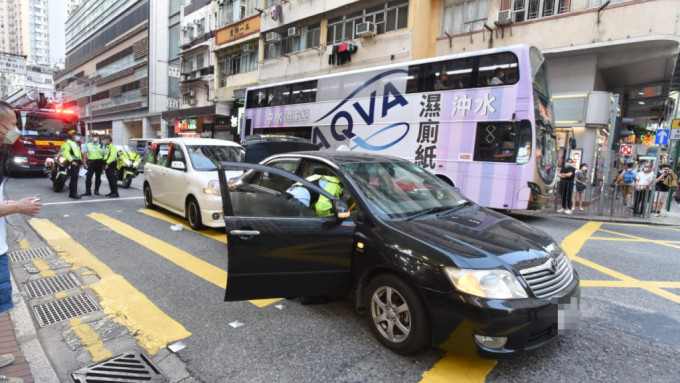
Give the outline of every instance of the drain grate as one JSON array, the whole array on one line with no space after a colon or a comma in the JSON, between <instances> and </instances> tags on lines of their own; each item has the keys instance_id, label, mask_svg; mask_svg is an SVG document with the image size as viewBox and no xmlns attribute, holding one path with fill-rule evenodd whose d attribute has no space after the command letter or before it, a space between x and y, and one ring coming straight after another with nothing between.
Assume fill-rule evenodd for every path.
<instances>
[{"instance_id":1,"label":"drain grate","mask_svg":"<svg viewBox=\"0 0 680 383\"><path fill-rule=\"evenodd\" d=\"M8 254L10 261L14 262L23 261L39 258L44 258L55 257L56 255L52 249L48 247L37 248L17 251L9 252Z\"/></svg>"},{"instance_id":2,"label":"drain grate","mask_svg":"<svg viewBox=\"0 0 680 383\"><path fill-rule=\"evenodd\" d=\"M25 286L27 292L31 298L35 298L56 293L57 292L64 291L77 288L82 286L74 274L68 273L52 277L34 280L26 283Z\"/></svg>"},{"instance_id":3,"label":"drain grate","mask_svg":"<svg viewBox=\"0 0 680 383\"><path fill-rule=\"evenodd\" d=\"M61 299L50 301L39 305L33 306L36 315L40 323L41 327L50 324L64 320L81 316L85 314L99 310L99 307L87 293L83 293Z\"/></svg>"},{"instance_id":4,"label":"drain grate","mask_svg":"<svg viewBox=\"0 0 680 383\"><path fill-rule=\"evenodd\" d=\"M167 380L147 356L139 352L128 352L113 357L104 361L80 369L71 374L74 382L79 383L112 382L167 382Z\"/></svg>"}]
</instances>

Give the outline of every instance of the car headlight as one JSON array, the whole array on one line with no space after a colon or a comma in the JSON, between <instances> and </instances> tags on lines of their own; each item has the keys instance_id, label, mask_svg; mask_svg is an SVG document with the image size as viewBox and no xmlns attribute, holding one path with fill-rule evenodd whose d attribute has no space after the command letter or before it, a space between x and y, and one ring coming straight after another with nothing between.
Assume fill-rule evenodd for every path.
<instances>
[{"instance_id":1,"label":"car headlight","mask_svg":"<svg viewBox=\"0 0 680 383\"><path fill-rule=\"evenodd\" d=\"M492 269L494 270L482 270L462 269L451 267L445 267L445 271L452 284L459 290L466 293L477 296L490 299L511 299L528 298L527 293L513 274L506 270Z\"/></svg>"},{"instance_id":2,"label":"car headlight","mask_svg":"<svg viewBox=\"0 0 680 383\"><path fill-rule=\"evenodd\" d=\"M203 189L204 194L211 195L221 195L220 187L219 182L218 180L210 180L206 188Z\"/></svg>"},{"instance_id":3,"label":"car headlight","mask_svg":"<svg viewBox=\"0 0 680 383\"><path fill-rule=\"evenodd\" d=\"M68 164L68 160L64 156L60 156L57 158L57 162L61 165L64 165Z\"/></svg>"}]
</instances>

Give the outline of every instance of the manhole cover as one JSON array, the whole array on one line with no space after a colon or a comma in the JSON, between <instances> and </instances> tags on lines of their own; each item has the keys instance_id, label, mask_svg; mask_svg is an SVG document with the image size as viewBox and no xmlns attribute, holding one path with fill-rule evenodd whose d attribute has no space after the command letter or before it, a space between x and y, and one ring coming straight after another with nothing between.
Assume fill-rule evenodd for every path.
<instances>
[{"instance_id":1,"label":"manhole cover","mask_svg":"<svg viewBox=\"0 0 680 383\"><path fill-rule=\"evenodd\" d=\"M82 368L71 374L75 383L124 382L167 382L167 380L147 356L139 352L130 352L118 355L104 361Z\"/></svg>"},{"instance_id":2,"label":"manhole cover","mask_svg":"<svg viewBox=\"0 0 680 383\"><path fill-rule=\"evenodd\" d=\"M57 292L64 291L77 288L82 286L74 274L68 273L52 277L35 280L25 283L26 290L31 298L35 298L56 293Z\"/></svg>"},{"instance_id":3,"label":"manhole cover","mask_svg":"<svg viewBox=\"0 0 680 383\"><path fill-rule=\"evenodd\" d=\"M64 320L81 316L85 314L99 310L99 307L87 293L83 293L77 295L44 303L39 305L33 306L33 308L41 326L43 326Z\"/></svg>"},{"instance_id":4,"label":"manhole cover","mask_svg":"<svg viewBox=\"0 0 680 383\"><path fill-rule=\"evenodd\" d=\"M14 262L30 260L30 259L43 258L55 257L56 255L52 249L48 247L42 247L40 248L31 249L9 252L8 254L10 261Z\"/></svg>"}]
</instances>

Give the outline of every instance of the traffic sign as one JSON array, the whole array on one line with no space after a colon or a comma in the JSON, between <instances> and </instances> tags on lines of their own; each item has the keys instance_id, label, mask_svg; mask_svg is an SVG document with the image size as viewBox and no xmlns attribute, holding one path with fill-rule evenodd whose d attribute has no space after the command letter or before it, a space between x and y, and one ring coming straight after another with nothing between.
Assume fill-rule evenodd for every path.
<instances>
[{"instance_id":1,"label":"traffic sign","mask_svg":"<svg viewBox=\"0 0 680 383\"><path fill-rule=\"evenodd\" d=\"M667 129L658 129L656 132L656 136L655 145L667 145L668 143L669 134L669 130Z\"/></svg>"},{"instance_id":2,"label":"traffic sign","mask_svg":"<svg viewBox=\"0 0 680 383\"><path fill-rule=\"evenodd\" d=\"M680 129L671 129L669 139L672 140L680 140Z\"/></svg>"},{"instance_id":3,"label":"traffic sign","mask_svg":"<svg viewBox=\"0 0 680 383\"><path fill-rule=\"evenodd\" d=\"M620 149L619 154L626 155L632 155L632 145L628 145L622 144L620 147Z\"/></svg>"},{"instance_id":4,"label":"traffic sign","mask_svg":"<svg viewBox=\"0 0 680 383\"><path fill-rule=\"evenodd\" d=\"M671 129L680 129L680 119L674 119L673 121L672 119Z\"/></svg>"}]
</instances>

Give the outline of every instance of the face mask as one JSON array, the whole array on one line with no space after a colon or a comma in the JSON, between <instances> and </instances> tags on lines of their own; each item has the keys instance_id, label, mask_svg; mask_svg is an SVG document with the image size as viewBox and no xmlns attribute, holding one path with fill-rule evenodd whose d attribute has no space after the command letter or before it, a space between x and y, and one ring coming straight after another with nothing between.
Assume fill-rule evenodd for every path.
<instances>
[{"instance_id":1,"label":"face mask","mask_svg":"<svg viewBox=\"0 0 680 383\"><path fill-rule=\"evenodd\" d=\"M4 139L2 143L12 145L21 135L21 134L20 130L16 127L14 127L14 128L8 131L5 135Z\"/></svg>"},{"instance_id":2,"label":"face mask","mask_svg":"<svg viewBox=\"0 0 680 383\"><path fill-rule=\"evenodd\" d=\"M80 136L76 136L75 139L76 142L78 142L82 139L81 138Z\"/></svg>"},{"instance_id":3,"label":"face mask","mask_svg":"<svg viewBox=\"0 0 680 383\"><path fill-rule=\"evenodd\" d=\"M571 167L572 165L572 163L566 163L567 167Z\"/></svg>"},{"instance_id":4,"label":"face mask","mask_svg":"<svg viewBox=\"0 0 680 383\"><path fill-rule=\"evenodd\" d=\"M643 170L645 172L647 172L649 169L650 168L644 167Z\"/></svg>"},{"instance_id":5,"label":"face mask","mask_svg":"<svg viewBox=\"0 0 680 383\"><path fill-rule=\"evenodd\" d=\"M587 168L583 168L582 171L583 172L587 172L588 169Z\"/></svg>"},{"instance_id":6,"label":"face mask","mask_svg":"<svg viewBox=\"0 0 680 383\"><path fill-rule=\"evenodd\" d=\"M99 139L97 138L93 138L93 142L96 143L100 142L99 141Z\"/></svg>"}]
</instances>

